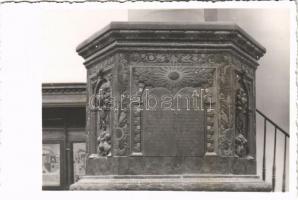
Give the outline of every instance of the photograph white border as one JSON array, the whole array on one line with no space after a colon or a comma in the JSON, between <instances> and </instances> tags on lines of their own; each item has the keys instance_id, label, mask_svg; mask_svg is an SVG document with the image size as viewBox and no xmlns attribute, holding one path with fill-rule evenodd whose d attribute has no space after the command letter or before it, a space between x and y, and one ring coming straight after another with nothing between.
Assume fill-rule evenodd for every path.
<instances>
[{"instance_id":1,"label":"photograph white border","mask_svg":"<svg viewBox=\"0 0 298 200\"><path fill-rule=\"evenodd\" d=\"M16 48L23 44L5 44L1 45L1 64L2 68L1 72L3 77L1 100L3 110L0 111L2 116L2 144L1 151L2 156L1 161L3 170L0 171L2 183L0 188L1 198L8 199L14 198L71 199L92 199L96 198L111 199L136 199L140 200L163 199L196 199L200 198L221 199L271 199L269 200L278 199L296 199L297 171L296 172L297 149L297 130L297 111L296 58L297 54L296 31L296 7L295 2L281 1L283 2L257 2L252 2L163 2L165 3L156 2L97 3L93 2L69 4L71 3L46 3L32 4L24 3L16 4L10 3L1 5L1 11L5 12L9 12L12 7L18 7L21 15L29 11L27 7L34 6L38 6L42 9L83 9L146 9L211 8L290 8L291 12L291 51L290 82L290 147L289 162L290 184L289 188L290 192L282 193L217 192L168 192L146 191L129 191L125 192L121 191L114 192L110 191L85 191L67 192L69 191L58 192L42 191L41 185L41 110L41 69L34 68L29 66L30 62L26 63L27 69L24 68L24 63L11 62L11 55L5 53L5 48ZM26 118L21 119L16 116L19 110L12 99L16 99L20 98L20 93L25 98L21 104L23 107L22 112L27 112L31 114ZM14 131L15 126L24 126L22 127L29 130L33 133L25 138ZM33 152L27 159L23 158L22 151L23 148L27 148L25 152ZM15 173L13 165L19 165L20 170L23 170L24 176L19 176L23 173ZM29 80L25 73L31 73L36 74L36 78ZM20 86L14 82L18 80L27 82ZM16 37L18 33L11 33L11 37ZM17 88L26 92L14 92ZM39 182L33 182L36 178L40 180ZM4 28L1 32L7 35ZM25 7L25 11L21 11ZM40 149L37 153L36 149Z\"/></svg>"}]
</instances>

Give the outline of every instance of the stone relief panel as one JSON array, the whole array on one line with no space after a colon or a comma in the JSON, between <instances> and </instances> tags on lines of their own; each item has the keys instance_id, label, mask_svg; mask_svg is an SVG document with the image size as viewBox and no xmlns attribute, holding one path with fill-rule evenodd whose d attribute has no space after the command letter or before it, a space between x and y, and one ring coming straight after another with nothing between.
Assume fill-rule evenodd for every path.
<instances>
[{"instance_id":1,"label":"stone relief panel","mask_svg":"<svg viewBox=\"0 0 298 200\"><path fill-rule=\"evenodd\" d=\"M231 60L231 56L223 56L222 58L221 65L218 71L219 75L218 76L218 90L219 98L218 96L219 106L219 122L218 120L219 126L218 147L218 151L219 155L224 156L234 156L234 133L232 105L233 105L232 98L232 93L231 70L231 66L230 64Z\"/></svg>"},{"instance_id":2,"label":"stone relief panel","mask_svg":"<svg viewBox=\"0 0 298 200\"><path fill-rule=\"evenodd\" d=\"M255 73L255 69L241 61L237 58L233 56L226 56L222 62L223 63L219 70L218 90L220 107L219 111L220 115L219 124L220 129L218 138L219 154L223 156L232 156L245 157L248 155L249 149L248 135L250 127L252 124L251 118L252 102L247 101L249 97L253 97L253 86L250 81L254 79ZM234 71L238 71L235 75Z\"/></svg>"},{"instance_id":3,"label":"stone relief panel","mask_svg":"<svg viewBox=\"0 0 298 200\"><path fill-rule=\"evenodd\" d=\"M252 87L251 80L247 78L246 72L245 71L235 72L236 85L235 90L235 102L236 106L235 111L235 129L236 133L235 138L235 155L239 157L248 157L250 153L249 143L252 118L251 112L252 108L252 103L250 100L253 95L252 91Z\"/></svg>"},{"instance_id":4,"label":"stone relief panel","mask_svg":"<svg viewBox=\"0 0 298 200\"><path fill-rule=\"evenodd\" d=\"M254 139L251 131L255 129L255 112L252 111L255 110L255 85L254 85L256 65L248 65L245 61L235 57L232 57L231 62L234 71L233 75L234 95L235 106L234 110L235 114L235 121L234 119L235 127L235 156L243 158L251 159L254 154L254 148L255 148L253 143Z\"/></svg>"},{"instance_id":5,"label":"stone relief panel","mask_svg":"<svg viewBox=\"0 0 298 200\"><path fill-rule=\"evenodd\" d=\"M130 90L130 72L127 59L125 54L119 53L121 54L117 54L118 58L118 64L116 72L117 74L117 83L116 83L118 90L118 94L119 95L115 94L115 99L118 103L114 104L118 107L114 109L114 128L113 145L114 155L119 156L126 156L130 154L130 112L129 108L130 104L129 98Z\"/></svg>"},{"instance_id":6,"label":"stone relief panel","mask_svg":"<svg viewBox=\"0 0 298 200\"><path fill-rule=\"evenodd\" d=\"M111 116L112 88L112 82L111 84L112 79L112 75L110 73L108 76L102 77L98 84L96 88L95 94L99 94L99 98L97 99L98 105L96 105L100 108L97 112L97 151L98 155L103 156L110 156L112 155L111 148L112 143L111 141L111 137L112 131L110 126L111 120Z\"/></svg>"},{"instance_id":7,"label":"stone relief panel","mask_svg":"<svg viewBox=\"0 0 298 200\"><path fill-rule=\"evenodd\" d=\"M142 122L143 114L140 110L144 108L144 104L142 98L145 88L145 84L141 82L138 82L137 85L138 88L134 96L132 92L133 97L132 95L131 98L131 105L130 103L132 115L131 118L131 135L132 139L131 143L132 153L141 153L142 149L141 148L141 129L143 126Z\"/></svg>"},{"instance_id":8,"label":"stone relief panel","mask_svg":"<svg viewBox=\"0 0 298 200\"><path fill-rule=\"evenodd\" d=\"M110 57L88 69L88 81L87 85L88 99L88 105L86 109L87 119L87 129L88 145L87 149L89 156L112 156L112 143L111 136L112 138L111 121L111 110L112 88L112 79L113 77L111 71L114 65L115 61L114 57ZM93 106L90 105L93 104Z\"/></svg>"},{"instance_id":9,"label":"stone relief panel","mask_svg":"<svg viewBox=\"0 0 298 200\"><path fill-rule=\"evenodd\" d=\"M205 94L204 95L204 107L207 108L206 111L206 155L211 154L209 155L216 154L217 132L216 128L217 130L216 103L216 88L214 85L213 87L209 87L204 90Z\"/></svg>"},{"instance_id":10,"label":"stone relief panel","mask_svg":"<svg viewBox=\"0 0 298 200\"><path fill-rule=\"evenodd\" d=\"M213 85L214 77L214 68L200 68L177 66L167 66L163 67L136 67L133 72L138 82L144 83L146 86L155 87L163 87L168 89L175 93L182 88L187 87L209 87Z\"/></svg>"},{"instance_id":11,"label":"stone relief panel","mask_svg":"<svg viewBox=\"0 0 298 200\"><path fill-rule=\"evenodd\" d=\"M142 99L145 89L159 87L163 87L169 89L174 96L180 89L188 87L201 88L205 89L203 98L204 106L209 108L206 113L206 131L205 146L206 154L218 154L222 156L231 156L241 154L237 152L239 142L243 143L247 139L244 134L244 139L235 134L234 122L236 119L233 110L233 102L238 100L232 96L234 87L231 80L231 73L232 67L239 69L249 77L254 77L254 69L242 63L236 58L227 53L215 54L161 53L143 53L139 52L130 54L122 53L116 54L88 70L89 77L88 94L96 94L95 88L99 89L97 85L101 82L100 88L104 93L106 104L112 93L112 76L102 76L103 72L108 70L116 66L117 70L114 78L118 88L116 101L119 102L115 105L130 109L115 109L115 112L103 111L97 113L96 119L90 119L91 113L87 107L87 125L91 123L96 123L97 131L95 137L87 127L88 140L96 140L96 151L99 156L110 156L113 154L119 156L127 156L133 153L142 153L142 113L140 109L143 105ZM107 108L112 105L101 105ZM124 100L120 105L121 96ZM134 99L129 99L132 95ZM87 152L92 152L89 148ZM239 92L240 96L244 94Z\"/></svg>"},{"instance_id":12,"label":"stone relief panel","mask_svg":"<svg viewBox=\"0 0 298 200\"><path fill-rule=\"evenodd\" d=\"M191 87L196 88L204 88L203 101L204 107L208 108L206 114L206 135L205 148L206 154L216 154L217 148L217 120L216 109L219 107L216 104L217 95L216 94L217 90L216 75L216 67L222 64L222 55L218 54L178 54L156 53L134 53L130 55L129 59L132 66L132 75L134 80L132 82L132 94L140 93L139 98L140 100L144 91L144 90L149 88L167 88L174 97L176 93L183 88ZM131 121L136 125L132 127L132 142L133 152L141 152L142 134L142 113L138 109L143 103L142 101L134 107L132 105L132 111L134 114Z\"/></svg>"}]
</instances>

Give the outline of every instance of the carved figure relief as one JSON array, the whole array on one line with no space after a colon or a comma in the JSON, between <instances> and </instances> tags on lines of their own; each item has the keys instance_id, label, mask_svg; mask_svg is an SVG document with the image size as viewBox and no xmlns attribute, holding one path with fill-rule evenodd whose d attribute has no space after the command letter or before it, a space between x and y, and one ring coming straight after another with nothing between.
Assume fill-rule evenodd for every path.
<instances>
[{"instance_id":1,"label":"carved figure relief","mask_svg":"<svg viewBox=\"0 0 298 200\"><path fill-rule=\"evenodd\" d=\"M97 108L99 108L97 112L97 139L96 137L97 143L97 152L99 156L111 156L111 138L110 121L111 101L112 97L111 90L111 81L112 75L110 74L105 76L105 78L101 73L97 82L95 86L95 91L94 91L97 96L96 105Z\"/></svg>"},{"instance_id":2,"label":"carved figure relief","mask_svg":"<svg viewBox=\"0 0 298 200\"><path fill-rule=\"evenodd\" d=\"M235 154L239 157L243 157L247 156L249 152L248 145L248 140L247 142L249 128L248 123L249 125L248 100L248 95L246 87L243 79L244 79L243 75L241 75L237 74L236 77L237 81L236 100L236 107L235 126L236 130L235 147Z\"/></svg>"}]
</instances>

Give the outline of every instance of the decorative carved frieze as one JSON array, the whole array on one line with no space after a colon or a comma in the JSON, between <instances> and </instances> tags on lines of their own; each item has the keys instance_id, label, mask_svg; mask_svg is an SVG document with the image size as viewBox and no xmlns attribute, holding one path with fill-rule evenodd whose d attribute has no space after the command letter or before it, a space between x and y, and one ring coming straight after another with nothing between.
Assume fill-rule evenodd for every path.
<instances>
[{"instance_id":1,"label":"decorative carved frieze","mask_svg":"<svg viewBox=\"0 0 298 200\"><path fill-rule=\"evenodd\" d=\"M214 74L214 68L182 67L184 66L175 67L177 66L167 66L169 67L163 66L165 67L137 67L133 68L134 77L140 82L144 83L146 86L157 87L163 87L168 89L176 93L179 89L186 87L205 87L213 84Z\"/></svg>"},{"instance_id":2,"label":"decorative carved frieze","mask_svg":"<svg viewBox=\"0 0 298 200\"><path fill-rule=\"evenodd\" d=\"M182 65L194 65L198 67L198 68L207 66L210 64L220 64L219 61L222 61L221 57L229 54L223 53L219 54L203 53L172 53L152 52L132 52L129 57L130 62L132 65L143 64L149 65L152 64L158 64L169 65L169 63L172 67L175 65L179 66Z\"/></svg>"}]
</instances>

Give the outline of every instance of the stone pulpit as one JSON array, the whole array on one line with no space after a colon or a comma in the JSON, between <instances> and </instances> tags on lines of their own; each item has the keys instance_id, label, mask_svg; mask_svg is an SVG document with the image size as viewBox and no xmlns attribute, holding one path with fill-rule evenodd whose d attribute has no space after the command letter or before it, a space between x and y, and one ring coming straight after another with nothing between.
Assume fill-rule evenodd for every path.
<instances>
[{"instance_id":1,"label":"stone pulpit","mask_svg":"<svg viewBox=\"0 0 298 200\"><path fill-rule=\"evenodd\" d=\"M87 152L86 175L70 187L74 190L186 190L209 191L267 191L272 188L257 176L256 163L256 88L255 88L257 61L265 53L265 49L242 29L234 24L211 23L191 24L136 22L114 22L93 35L78 46L77 51L85 60L84 64L87 70L87 101L86 110Z\"/></svg>"}]
</instances>

